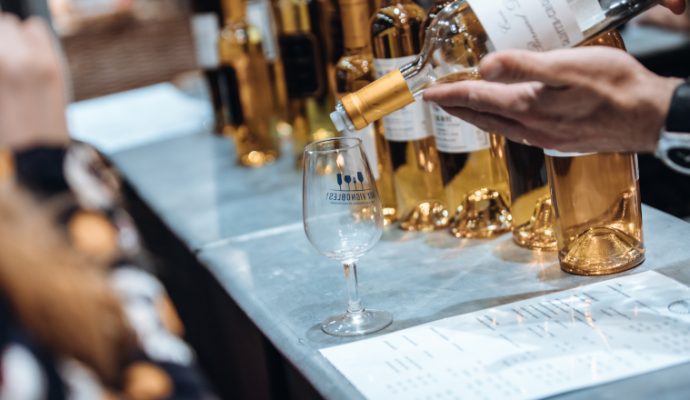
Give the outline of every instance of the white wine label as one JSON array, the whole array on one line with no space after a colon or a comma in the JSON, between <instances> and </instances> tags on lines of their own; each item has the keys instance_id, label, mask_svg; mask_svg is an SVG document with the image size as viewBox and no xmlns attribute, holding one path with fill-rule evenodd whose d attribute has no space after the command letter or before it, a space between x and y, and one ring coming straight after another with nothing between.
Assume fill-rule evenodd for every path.
<instances>
[{"instance_id":1,"label":"white wine label","mask_svg":"<svg viewBox=\"0 0 690 400\"><path fill-rule=\"evenodd\" d=\"M533 51L544 51L575 46L583 40L583 34L579 26L576 15L568 4L569 0L507 0L503 1L467 0L493 43L497 51L509 49L525 49Z\"/></svg>"},{"instance_id":2,"label":"white wine label","mask_svg":"<svg viewBox=\"0 0 690 400\"><path fill-rule=\"evenodd\" d=\"M249 24L255 27L261 32L261 36L264 55L268 62L272 62L276 60L278 56L278 48L275 22L267 1L251 1L247 3L247 20Z\"/></svg>"},{"instance_id":3,"label":"white wine label","mask_svg":"<svg viewBox=\"0 0 690 400\"><path fill-rule=\"evenodd\" d=\"M544 151L545 155L553 157L558 157L562 158L567 157L580 157L595 154L594 152L585 153L571 152L561 152L556 150L550 149L544 149Z\"/></svg>"},{"instance_id":4,"label":"white wine label","mask_svg":"<svg viewBox=\"0 0 690 400\"><path fill-rule=\"evenodd\" d=\"M196 51L198 65L203 68L216 68L219 64L219 52L218 48L219 34L219 21L216 13L205 13L201 14L195 14L192 18L191 25Z\"/></svg>"},{"instance_id":5,"label":"white wine label","mask_svg":"<svg viewBox=\"0 0 690 400\"><path fill-rule=\"evenodd\" d=\"M361 138L363 148L366 156L373 176L375 180L379 179L380 172L378 166L378 158L376 144L376 131L373 123L368 126L358 131L352 131L346 130L343 135L346 137Z\"/></svg>"},{"instance_id":6,"label":"white wine label","mask_svg":"<svg viewBox=\"0 0 690 400\"><path fill-rule=\"evenodd\" d=\"M426 124L426 110L425 103L420 99L416 99L416 101L400 110L390 114L383 118L384 129L386 139L393 141L408 141L424 139L432 135ZM379 78L392 71L416 59L416 55L398 58L382 59L377 58L374 61L377 77Z\"/></svg>"},{"instance_id":7,"label":"white wine label","mask_svg":"<svg viewBox=\"0 0 690 400\"><path fill-rule=\"evenodd\" d=\"M432 124L438 150L445 153L467 153L486 149L490 147L490 139L488 133L462 120L447 113L440 107L431 103Z\"/></svg>"}]
</instances>

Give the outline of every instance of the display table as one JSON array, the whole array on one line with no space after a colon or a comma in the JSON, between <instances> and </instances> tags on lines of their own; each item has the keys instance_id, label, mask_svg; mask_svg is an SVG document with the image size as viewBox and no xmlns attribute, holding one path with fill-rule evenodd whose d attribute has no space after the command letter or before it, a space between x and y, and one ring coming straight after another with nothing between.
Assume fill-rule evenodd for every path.
<instances>
[{"instance_id":1,"label":"display table","mask_svg":"<svg viewBox=\"0 0 690 400\"><path fill-rule=\"evenodd\" d=\"M353 399L361 396L319 353L318 349L353 340L326 336L319 328L319 322L329 315L341 312L346 304L344 281L341 267L317 253L306 240L301 221L301 178L289 156L271 166L255 171L235 166L231 143L225 139L205 134L179 137L111 155L137 195L163 222L212 276L219 286L246 314L260 331L324 398ZM389 229L378 246L360 261L361 292L366 305L390 311L396 320L384 333L455 315L606 279L574 276L561 272L554 253L537 253L516 247L508 234L494 240L458 240L443 232L431 234L415 234ZM646 206L643 211L647 261L629 274L653 269L690 285L690 224ZM690 363L622 381L565 394L561 398L687 398L690 391ZM185 282L192 287L196 282Z\"/></svg>"}]
</instances>

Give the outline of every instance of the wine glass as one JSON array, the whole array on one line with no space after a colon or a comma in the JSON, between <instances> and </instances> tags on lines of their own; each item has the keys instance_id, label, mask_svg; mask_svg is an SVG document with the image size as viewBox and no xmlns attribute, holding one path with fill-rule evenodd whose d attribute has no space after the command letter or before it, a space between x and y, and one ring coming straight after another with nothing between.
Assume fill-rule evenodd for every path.
<instances>
[{"instance_id":1,"label":"wine glass","mask_svg":"<svg viewBox=\"0 0 690 400\"><path fill-rule=\"evenodd\" d=\"M303 218L306 235L314 247L322 254L343 264L349 299L346 313L328 318L321 325L322 330L328 334L336 336L355 336L379 331L392 323L392 316L388 312L369 309L365 309L359 297L356 265L356 261L373 247L379 241L383 231L382 207L366 157L361 146L361 140L356 138L334 138L311 143L304 150L303 200ZM360 188L350 186L353 176L361 179ZM347 185L342 185L342 177Z\"/></svg>"}]
</instances>

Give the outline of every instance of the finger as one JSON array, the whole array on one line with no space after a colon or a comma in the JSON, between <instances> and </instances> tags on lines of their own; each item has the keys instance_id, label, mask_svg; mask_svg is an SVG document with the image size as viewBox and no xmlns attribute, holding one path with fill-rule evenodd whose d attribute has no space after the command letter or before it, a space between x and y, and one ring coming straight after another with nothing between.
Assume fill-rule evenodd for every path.
<instances>
[{"instance_id":1,"label":"finger","mask_svg":"<svg viewBox=\"0 0 690 400\"><path fill-rule=\"evenodd\" d=\"M575 84L607 72L605 63L597 63L592 61L612 58L616 49L596 47L556 50L542 53L522 50L511 50L488 55L480 64L480 73L483 78L490 81L505 83L515 83L533 81L538 81L553 87L564 87Z\"/></svg>"},{"instance_id":2,"label":"finger","mask_svg":"<svg viewBox=\"0 0 690 400\"><path fill-rule=\"evenodd\" d=\"M49 27L41 18L35 17L31 17L25 21L23 25L23 32L36 44L42 46L44 50L49 50L53 47L54 41L52 33Z\"/></svg>"},{"instance_id":3,"label":"finger","mask_svg":"<svg viewBox=\"0 0 690 400\"><path fill-rule=\"evenodd\" d=\"M445 111L485 131L502 135L516 142L521 143L525 140L531 145L544 148L549 148L553 143L547 135L541 134L537 131L528 128L521 124L520 122L489 113L484 113L469 109L461 108L444 107Z\"/></svg>"},{"instance_id":4,"label":"finger","mask_svg":"<svg viewBox=\"0 0 690 400\"><path fill-rule=\"evenodd\" d=\"M685 10L686 7L685 0L663 0L659 2L663 6L669 9L676 14L682 14Z\"/></svg>"},{"instance_id":5,"label":"finger","mask_svg":"<svg viewBox=\"0 0 690 400\"><path fill-rule=\"evenodd\" d=\"M17 41L20 30L20 21L15 15L7 13L0 13L0 36L3 40L0 40L0 47L6 48L15 46Z\"/></svg>"},{"instance_id":6,"label":"finger","mask_svg":"<svg viewBox=\"0 0 690 400\"><path fill-rule=\"evenodd\" d=\"M467 108L481 112L487 112L514 119L519 119L527 114L532 110L538 99L538 95L543 88L543 84L534 82L517 84L507 84L482 81L465 81L438 85L426 90L424 94L425 100L434 102L442 106Z\"/></svg>"}]
</instances>

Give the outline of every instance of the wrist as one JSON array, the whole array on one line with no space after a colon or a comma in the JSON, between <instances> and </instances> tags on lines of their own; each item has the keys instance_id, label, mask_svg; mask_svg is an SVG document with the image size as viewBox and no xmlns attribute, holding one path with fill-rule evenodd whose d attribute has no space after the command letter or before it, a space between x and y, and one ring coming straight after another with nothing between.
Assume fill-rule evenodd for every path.
<instances>
[{"instance_id":1,"label":"wrist","mask_svg":"<svg viewBox=\"0 0 690 400\"><path fill-rule=\"evenodd\" d=\"M650 93L655 93L650 97L654 100L653 115L651 119L654 123L650 130L647 131L647 138L644 148L647 152L655 152L658 146L662 131L664 131L674 95L676 91L685 81L679 78L665 78L659 77L654 83L654 90Z\"/></svg>"},{"instance_id":2,"label":"wrist","mask_svg":"<svg viewBox=\"0 0 690 400\"><path fill-rule=\"evenodd\" d=\"M656 145L655 155L659 158L670 168L686 175L690 175L690 81L680 84L675 88L668 109L664 126L660 131L659 139Z\"/></svg>"}]
</instances>

